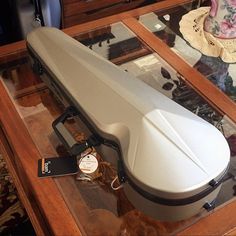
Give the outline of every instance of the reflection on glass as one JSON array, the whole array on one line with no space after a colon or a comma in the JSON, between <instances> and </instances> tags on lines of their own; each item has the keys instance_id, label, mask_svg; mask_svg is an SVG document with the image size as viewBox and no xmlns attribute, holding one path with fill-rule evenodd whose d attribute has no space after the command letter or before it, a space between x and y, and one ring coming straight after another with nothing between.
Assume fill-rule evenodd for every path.
<instances>
[{"instance_id":1,"label":"reflection on glass","mask_svg":"<svg viewBox=\"0 0 236 236\"><path fill-rule=\"evenodd\" d=\"M204 75L219 88L230 97L235 101L236 99L236 65L223 62L220 58L215 58L203 55L197 50L191 47L182 37L182 35L179 30L179 22L184 14L191 10L197 6L186 5L186 7L182 7L176 8L173 12L158 16L158 13L150 13L139 17L139 22L142 24L164 42L177 54L192 66L196 68L200 72Z\"/></svg>"},{"instance_id":2,"label":"reflection on glass","mask_svg":"<svg viewBox=\"0 0 236 236\"><path fill-rule=\"evenodd\" d=\"M204 75L211 81L219 88L234 99L235 101L236 97L236 86L233 85L233 80L230 74L229 69L229 64L223 61L219 58L202 55L198 62L193 66Z\"/></svg>"},{"instance_id":3,"label":"reflection on glass","mask_svg":"<svg viewBox=\"0 0 236 236\"><path fill-rule=\"evenodd\" d=\"M120 23L115 23L111 25L106 27L96 29L88 33L79 35L74 37L79 41L86 46L100 55L116 64L120 64L135 58L151 53L144 44L141 43L138 39L124 24Z\"/></svg>"},{"instance_id":4,"label":"reflection on glass","mask_svg":"<svg viewBox=\"0 0 236 236\"><path fill-rule=\"evenodd\" d=\"M96 150L103 164L102 175L93 182L85 182L77 181L75 176L67 176L54 179L60 190L74 218L81 229L89 235L141 235L145 233L152 235L173 234L189 226L205 215L205 212L185 221L177 222L161 222L151 218L136 210L128 200L122 190L114 192L110 187L110 183L116 174L115 167L108 162L112 158L112 153L107 158L103 154L103 150ZM223 117L208 104L182 80L181 76L156 54L149 51L121 22L110 26L77 36L76 39L104 57L120 65L121 68L149 85L219 128L228 139L231 146L232 160L235 154L235 139L236 127L227 118ZM32 71L30 65L26 62L5 66L2 72L4 82L31 136L38 148L42 157L61 156L67 153L52 130L51 123L64 110L52 94L44 87L36 87L42 82ZM165 26L162 22L158 21L155 25L156 32L174 51L181 46L184 54L184 41ZM225 183L217 200L219 205L232 198L235 194L235 182L230 178ZM78 140L84 139L81 127L76 125L70 120L67 126ZM201 63L206 63L198 52L189 55L191 62L199 68L203 67ZM236 164L232 161L231 172L234 176ZM157 18L156 14L151 14L147 22L151 22L152 17ZM213 72L209 68L209 75ZM166 20L170 19L166 15Z\"/></svg>"}]
</instances>

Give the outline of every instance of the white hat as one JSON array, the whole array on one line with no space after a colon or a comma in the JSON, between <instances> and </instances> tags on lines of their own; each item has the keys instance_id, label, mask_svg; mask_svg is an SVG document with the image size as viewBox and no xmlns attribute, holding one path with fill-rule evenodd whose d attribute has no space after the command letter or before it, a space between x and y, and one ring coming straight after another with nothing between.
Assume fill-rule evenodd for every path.
<instances>
[{"instance_id":1,"label":"white hat","mask_svg":"<svg viewBox=\"0 0 236 236\"><path fill-rule=\"evenodd\" d=\"M215 37L210 33L206 32L204 29L204 22L205 18L209 15L210 7L202 7L191 11L183 16L180 22L180 31L187 42L193 47L198 50L203 54L209 56L216 57L220 57L224 62L231 63L236 63L236 39L222 39Z\"/></svg>"}]
</instances>

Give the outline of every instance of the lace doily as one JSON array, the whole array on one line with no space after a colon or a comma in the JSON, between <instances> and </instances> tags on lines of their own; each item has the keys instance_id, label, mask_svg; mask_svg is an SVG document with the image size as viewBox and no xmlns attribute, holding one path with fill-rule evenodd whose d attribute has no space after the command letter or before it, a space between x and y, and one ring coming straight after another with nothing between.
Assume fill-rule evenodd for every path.
<instances>
[{"instance_id":1,"label":"lace doily","mask_svg":"<svg viewBox=\"0 0 236 236\"><path fill-rule=\"evenodd\" d=\"M222 39L214 37L213 35L203 30L203 25L205 17L208 15L210 8L208 7L202 7L195 10L193 10L183 16L180 22L180 30L183 36L188 43L193 47L198 50L203 54L209 56L216 57L220 57L224 62L231 63L236 63L236 39Z\"/></svg>"}]
</instances>

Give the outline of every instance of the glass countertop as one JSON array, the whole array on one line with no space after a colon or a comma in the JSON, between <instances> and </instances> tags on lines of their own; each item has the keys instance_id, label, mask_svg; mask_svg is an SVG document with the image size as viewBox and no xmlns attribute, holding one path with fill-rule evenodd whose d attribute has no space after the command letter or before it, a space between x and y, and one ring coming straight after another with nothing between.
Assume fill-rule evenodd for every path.
<instances>
[{"instance_id":1,"label":"glass countertop","mask_svg":"<svg viewBox=\"0 0 236 236\"><path fill-rule=\"evenodd\" d=\"M143 15L139 17L139 22L143 25L165 43L178 55L191 66L193 67L201 73L216 86L234 101L236 101L236 63L227 63L223 61L220 57L215 57L203 55L201 52L191 46L184 38L180 31L180 22L183 16L192 10L199 7L208 6L209 1L201 1L205 3L201 5L199 1L194 1L188 4L177 7L166 13L154 12Z\"/></svg>"},{"instance_id":2,"label":"glass countertop","mask_svg":"<svg viewBox=\"0 0 236 236\"><path fill-rule=\"evenodd\" d=\"M104 157L102 149L96 149L97 152L104 164L102 175L91 182L77 180L76 175L53 178L74 218L78 224L82 233L89 235L152 235L174 234L191 225L209 213L203 211L193 217L184 221L174 222L161 222L145 215L133 207L124 194L123 190L114 191L110 186L111 182L116 174L115 165L107 163L113 156ZM231 144L232 157L230 171L235 176L236 165L233 140L236 134L236 126L226 116L222 116L191 88L186 84L184 80L177 72L155 53L148 48L128 29L122 23L118 22L95 30L90 32L77 35L76 39L94 51L118 65L125 71L132 74L152 87L217 127L225 136ZM48 89L38 76L33 74L28 56L0 67L1 79L10 95L15 106L18 111L42 157L61 156L67 154L67 150L62 145L52 129L52 123L65 109ZM217 207L233 198L235 194L233 178L229 178L224 183L217 199ZM75 136L83 136L82 127L75 122L69 122L68 127ZM160 22L154 13L139 19L145 21L146 17L153 17ZM191 63L195 63L194 57Z\"/></svg>"}]
</instances>

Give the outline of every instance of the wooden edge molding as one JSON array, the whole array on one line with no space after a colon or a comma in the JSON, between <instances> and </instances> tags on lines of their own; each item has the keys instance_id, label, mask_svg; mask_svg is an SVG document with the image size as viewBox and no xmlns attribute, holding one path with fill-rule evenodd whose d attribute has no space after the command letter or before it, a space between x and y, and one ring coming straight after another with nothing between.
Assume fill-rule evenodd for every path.
<instances>
[{"instance_id":1,"label":"wooden edge molding","mask_svg":"<svg viewBox=\"0 0 236 236\"><path fill-rule=\"evenodd\" d=\"M224 234L223 236L227 236L225 235L230 236L235 236L236 234L236 225L235 227Z\"/></svg>"},{"instance_id":2,"label":"wooden edge molding","mask_svg":"<svg viewBox=\"0 0 236 236\"><path fill-rule=\"evenodd\" d=\"M161 11L169 9L175 7L179 5L188 3L194 1L192 0L164 0L166 1L161 1L156 3L132 10L118 14L110 16L96 20L81 24L77 25L67 28L63 29L64 32L72 37L73 37L81 33L87 32L95 29L107 26L110 24L120 21L126 18L135 17L154 11ZM26 51L26 44L25 40L21 41L6 45L0 47L0 63L10 61L14 59L14 58L18 58L20 57L19 52L23 56L25 56L24 52Z\"/></svg>"},{"instance_id":3,"label":"wooden edge molding","mask_svg":"<svg viewBox=\"0 0 236 236\"><path fill-rule=\"evenodd\" d=\"M134 18L129 18L121 20L130 30L134 32L141 41L155 52L182 76L197 92L199 94L206 99L206 101L223 114L227 115L231 119L236 123L236 103L232 100L211 82L205 78L202 74L192 67L179 56L175 53L163 42L160 39L147 29Z\"/></svg>"},{"instance_id":4,"label":"wooden edge molding","mask_svg":"<svg viewBox=\"0 0 236 236\"><path fill-rule=\"evenodd\" d=\"M136 17L155 11L155 12L167 10L174 7L188 3L193 2L193 0L164 0L156 3L139 8L131 10L118 14L106 17L93 21L77 25L64 29L63 31L69 35L73 37L80 33L87 32L93 29L102 27L107 26L110 24L118 22L123 20L124 19L132 17Z\"/></svg>"},{"instance_id":5,"label":"wooden edge molding","mask_svg":"<svg viewBox=\"0 0 236 236\"><path fill-rule=\"evenodd\" d=\"M2 129L11 149L14 154L14 157L19 164L18 171L24 173L25 179L22 184L26 183L31 186L27 186L30 190L30 194L26 197L30 197L30 201L35 201L43 218L41 222L45 221L52 235L81 235L81 232L70 212L60 192L52 178L41 179L37 177L37 160L41 158L40 154L18 113L4 87L4 86L1 80L0 83L0 124L2 124ZM35 224L35 216L31 219ZM23 192L22 187L18 191ZM40 232L38 228L35 231ZM38 223L36 227L40 227Z\"/></svg>"},{"instance_id":6,"label":"wooden edge molding","mask_svg":"<svg viewBox=\"0 0 236 236\"><path fill-rule=\"evenodd\" d=\"M236 203L235 198L232 202L224 204L218 208L210 214L208 216L204 217L194 224L190 226L186 229L182 231L177 234L178 236L197 235L236 235L236 219L235 215L236 209Z\"/></svg>"}]
</instances>

